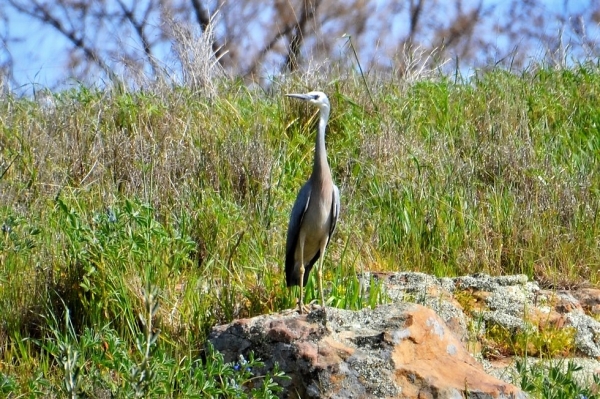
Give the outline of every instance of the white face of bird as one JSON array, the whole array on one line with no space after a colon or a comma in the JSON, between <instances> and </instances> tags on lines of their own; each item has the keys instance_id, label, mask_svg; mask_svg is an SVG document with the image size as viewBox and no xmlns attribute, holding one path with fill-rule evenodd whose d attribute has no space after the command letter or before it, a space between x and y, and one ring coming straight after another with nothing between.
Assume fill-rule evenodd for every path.
<instances>
[{"instance_id":1,"label":"white face of bird","mask_svg":"<svg viewBox=\"0 0 600 399\"><path fill-rule=\"evenodd\" d=\"M329 109L330 105L329 101L325 93L318 91L314 91L304 94L285 94L289 97L300 99L302 100L318 106L320 109L325 107Z\"/></svg>"}]
</instances>

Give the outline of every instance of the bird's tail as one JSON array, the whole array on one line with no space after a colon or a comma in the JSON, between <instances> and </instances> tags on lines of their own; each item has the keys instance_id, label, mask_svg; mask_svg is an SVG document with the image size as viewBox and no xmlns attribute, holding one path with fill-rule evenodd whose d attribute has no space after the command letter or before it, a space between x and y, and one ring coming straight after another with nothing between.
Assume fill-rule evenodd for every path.
<instances>
[{"instance_id":1,"label":"bird's tail","mask_svg":"<svg viewBox=\"0 0 600 399\"><path fill-rule=\"evenodd\" d=\"M300 276L299 263L297 268L296 263L293 258L286 257L285 271L286 273L286 283L287 287L297 286L300 285Z\"/></svg>"}]
</instances>

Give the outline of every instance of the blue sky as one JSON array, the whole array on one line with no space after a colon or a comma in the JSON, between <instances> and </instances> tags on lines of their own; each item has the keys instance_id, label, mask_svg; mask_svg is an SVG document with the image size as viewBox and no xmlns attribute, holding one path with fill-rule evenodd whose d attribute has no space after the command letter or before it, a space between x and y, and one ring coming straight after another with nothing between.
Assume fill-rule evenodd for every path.
<instances>
[{"instance_id":1,"label":"blue sky","mask_svg":"<svg viewBox=\"0 0 600 399\"><path fill-rule=\"evenodd\" d=\"M20 43L11 45L10 49L14 64L14 77L28 92L33 85L39 88L46 87L53 87L59 79L67 74L66 67L66 58L63 49L68 48L70 43L65 38L53 29L18 13L11 13L8 17L8 28L13 35L23 38ZM552 11L563 11L565 4L565 0L544 0L545 6ZM586 5L589 1L571 1L566 3L571 11ZM498 0L487 0L483 3L498 3ZM465 1L466 5L473 1ZM19 93L19 87L15 88ZM549 29L556 29L556 26Z\"/></svg>"},{"instance_id":2,"label":"blue sky","mask_svg":"<svg viewBox=\"0 0 600 399\"><path fill-rule=\"evenodd\" d=\"M18 13L10 13L9 18L10 29L16 37L25 38L17 45L11 46L13 60L15 64L14 71L16 80L22 84L36 83L42 86L52 86L56 79L63 71L65 67L65 61L59 54L63 48L67 47L68 43L65 38L42 24Z\"/></svg>"}]
</instances>

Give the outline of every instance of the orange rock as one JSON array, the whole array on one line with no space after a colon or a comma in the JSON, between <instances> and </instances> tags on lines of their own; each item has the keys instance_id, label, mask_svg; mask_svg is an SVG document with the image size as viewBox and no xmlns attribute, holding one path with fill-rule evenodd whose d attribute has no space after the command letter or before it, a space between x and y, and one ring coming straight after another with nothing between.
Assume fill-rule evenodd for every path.
<instances>
[{"instance_id":1,"label":"orange rock","mask_svg":"<svg viewBox=\"0 0 600 399\"><path fill-rule=\"evenodd\" d=\"M395 343L392 356L395 366L395 375L398 385L403 387L402 397L415 399L431 397L462 397L466 392L473 393L492 398L501 397L515 397L520 394L519 388L501 381L485 373L482 367L465 349L462 344L448 329L443 322L432 310L416 305L414 311L410 311L411 325L398 336L403 337Z\"/></svg>"},{"instance_id":2,"label":"orange rock","mask_svg":"<svg viewBox=\"0 0 600 399\"><path fill-rule=\"evenodd\" d=\"M215 348L224 354L226 361L233 361L241 355L248 356L249 350L264 361L267 369L273 367L275 361L292 379L287 382L285 395L307 398L441 398L474 397L497 398L517 398L523 395L518 388L488 375L467 351L461 342L433 310L416 304L402 303L390 305L383 305L374 310L366 309L357 312L327 308L327 325L322 324L324 314L321 309L308 314L267 315L238 321L228 325L215 327L209 338Z\"/></svg>"}]
</instances>

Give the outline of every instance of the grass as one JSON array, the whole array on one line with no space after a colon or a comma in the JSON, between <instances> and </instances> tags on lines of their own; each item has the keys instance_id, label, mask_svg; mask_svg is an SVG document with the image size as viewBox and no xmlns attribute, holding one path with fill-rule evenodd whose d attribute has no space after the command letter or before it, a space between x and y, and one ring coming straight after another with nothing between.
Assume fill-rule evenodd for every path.
<instances>
[{"instance_id":1,"label":"grass","mask_svg":"<svg viewBox=\"0 0 600 399\"><path fill-rule=\"evenodd\" d=\"M516 370L520 379L519 383L523 390L533 395L534 398L553 399L567 399L571 398L584 399L596 399L600 398L598 388L600 385L600 377L596 374L583 379L576 376L576 372L582 372L582 367L577 365L574 361L567 361L561 360L549 363L550 365L538 363L530 364L526 360L516 361Z\"/></svg>"},{"instance_id":2,"label":"grass","mask_svg":"<svg viewBox=\"0 0 600 399\"><path fill-rule=\"evenodd\" d=\"M436 78L402 81L390 77L365 80L346 72L327 82L308 75L273 83L271 93L250 89L235 81L220 80L211 84L218 97L183 87L162 88L136 92L80 88L53 94L49 104L8 96L0 103L0 333L0 391L14 395L93 395L99 391L183 396L197 388L198 363L217 355L201 350L209 329L216 324L292 307L295 299L284 287L282 267L288 214L298 189L310 173L316 120L314 110L286 100L283 93L318 89L328 92L333 108L327 139L330 163L342 196L342 216L324 264L329 304L349 308L373 306L385 299L374 285L365 293L357 277L363 271L414 270L447 277L482 271L493 275L523 273L553 287L598 283L600 182L600 113L595 100L600 92L600 71L592 64L564 70L537 68L519 75L496 69L465 79ZM306 300L315 299L314 280L310 278ZM249 390L248 376L235 380ZM138 380L139 375L155 375L151 382ZM235 367L221 362L227 374ZM301 82L322 82L309 88ZM160 298L160 307L147 306Z\"/></svg>"},{"instance_id":3,"label":"grass","mask_svg":"<svg viewBox=\"0 0 600 399\"><path fill-rule=\"evenodd\" d=\"M575 355L575 340L576 330L572 327L560 327L549 325L542 327L538 325L530 324L526 328L513 331L499 325L494 324L489 326L485 334L484 340L485 344L484 352L498 354L502 356L511 356L516 355L522 357L532 356L548 358L565 357Z\"/></svg>"}]
</instances>

